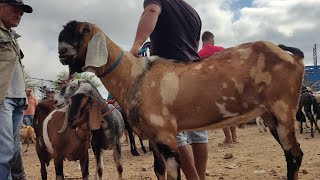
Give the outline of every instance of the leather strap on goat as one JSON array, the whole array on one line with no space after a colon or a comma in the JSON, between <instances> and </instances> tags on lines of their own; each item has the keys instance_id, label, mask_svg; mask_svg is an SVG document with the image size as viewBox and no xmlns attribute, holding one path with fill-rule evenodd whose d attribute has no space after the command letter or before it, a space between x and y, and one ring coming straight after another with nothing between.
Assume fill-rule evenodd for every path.
<instances>
[{"instance_id":1,"label":"leather strap on goat","mask_svg":"<svg viewBox=\"0 0 320 180\"><path fill-rule=\"evenodd\" d=\"M113 110L119 107L119 104L118 104L111 109L103 114L102 113L102 117L104 117L111 113L112 111L113 113ZM114 104L115 100L114 99L112 100L106 100L106 102L104 106L103 105L102 110L104 108L109 104Z\"/></svg>"},{"instance_id":2,"label":"leather strap on goat","mask_svg":"<svg viewBox=\"0 0 320 180\"><path fill-rule=\"evenodd\" d=\"M100 78L103 77L108 74L118 66L122 59L124 54L124 52L123 50L120 56L112 66L111 64L111 67L106 70L102 75L98 75L96 76Z\"/></svg>"}]
</instances>

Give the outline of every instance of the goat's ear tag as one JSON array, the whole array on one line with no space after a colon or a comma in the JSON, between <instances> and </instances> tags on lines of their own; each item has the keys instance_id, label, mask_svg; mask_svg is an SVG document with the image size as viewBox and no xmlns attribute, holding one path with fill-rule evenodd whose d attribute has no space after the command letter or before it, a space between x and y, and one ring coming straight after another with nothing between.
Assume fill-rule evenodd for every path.
<instances>
[{"instance_id":1,"label":"goat's ear tag","mask_svg":"<svg viewBox=\"0 0 320 180\"><path fill-rule=\"evenodd\" d=\"M92 130L96 130L100 129L102 120L103 119L101 111L101 108L99 104L95 101L94 101L92 105L91 110L89 112L89 129Z\"/></svg>"}]
</instances>

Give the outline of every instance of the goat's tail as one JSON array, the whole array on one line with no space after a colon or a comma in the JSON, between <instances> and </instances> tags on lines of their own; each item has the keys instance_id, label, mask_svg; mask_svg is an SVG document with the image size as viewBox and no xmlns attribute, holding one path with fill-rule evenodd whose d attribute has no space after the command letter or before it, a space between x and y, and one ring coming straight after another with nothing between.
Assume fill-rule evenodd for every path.
<instances>
[{"instance_id":1,"label":"goat's tail","mask_svg":"<svg viewBox=\"0 0 320 180\"><path fill-rule=\"evenodd\" d=\"M283 50L291 52L292 54L296 56L300 59L303 59L304 57L304 53L299 49L294 47L290 47L280 44L281 45L277 45L282 49L283 49Z\"/></svg>"}]
</instances>

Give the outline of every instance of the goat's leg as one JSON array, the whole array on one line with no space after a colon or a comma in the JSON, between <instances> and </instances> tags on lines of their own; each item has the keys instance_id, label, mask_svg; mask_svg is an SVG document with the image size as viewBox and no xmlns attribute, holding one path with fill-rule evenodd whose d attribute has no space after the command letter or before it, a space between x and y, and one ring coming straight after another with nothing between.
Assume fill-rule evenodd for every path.
<instances>
[{"instance_id":1,"label":"goat's leg","mask_svg":"<svg viewBox=\"0 0 320 180\"><path fill-rule=\"evenodd\" d=\"M156 175L158 180L165 180L165 172L166 170L165 163L162 156L159 151L157 147L153 142L149 141L150 145L152 146L154 158L154 171Z\"/></svg>"},{"instance_id":2,"label":"goat's leg","mask_svg":"<svg viewBox=\"0 0 320 180\"><path fill-rule=\"evenodd\" d=\"M316 117L310 114L309 116L311 116L310 121L312 132L313 132L313 134L316 129L320 134L320 130L317 124L317 115ZM313 123L315 126L314 131L313 128ZM313 136L314 138L314 135Z\"/></svg>"},{"instance_id":3,"label":"goat's leg","mask_svg":"<svg viewBox=\"0 0 320 180\"><path fill-rule=\"evenodd\" d=\"M95 179L97 179L102 180L103 172L103 150L100 148L92 144L92 149L95 157L96 163L96 168Z\"/></svg>"},{"instance_id":4,"label":"goat's leg","mask_svg":"<svg viewBox=\"0 0 320 180\"><path fill-rule=\"evenodd\" d=\"M135 139L133 133L133 131L130 127L126 126L127 131L129 136L130 146L131 154L134 156L139 156L139 152L138 154L135 142Z\"/></svg>"},{"instance_id":5,"label":"goat's leg","mask_svg":"<svg viewBox=\"0 0 320 180\"><path fill-rule=\"evenodd\" d=\"M147 153L147 151L143 143L143 140L139 137L140 142L141 146L142 149L144 153Z\"/></svg>"},{"instance_id":6,"label":"goat's leg","mask_svg":"<svg viewBox=\"0 0 320 180\"><path fill-rule=\"evenodd\" d=\"M274 137L279 143L284 151L286 159L287 165L287 179L290 180L297 180L298 178L298 174L299 168L301 165L303 154L303 152L301 151L299 143L298 143L295 135L294 124L295 118L288 113L284 116L278 116L281 117L286 117L286 119L278 119L275 115L268 113L264 113L262 116L271 133ZM283 112L277 112L280 113L285 113Z\"/></svg>"},{"instance_id":7,"label":"goat's leg","mask_svg":"<svg viewBox=\"0 0 320 180\"><path fill-rule=\"evenodd\" d=\"M179 156L178 152L174 150L167 145L163 144L157 144L159 151L163 157L166 165L167 171L167 179L170 180L179 180L181 179L180 170L180 163Z\"/></svg>"},{"instance_id":8,"label":"goat's leg","mask_svg":"<svg viewBox=\"0 0 320 180\"><path fill-rule=\"evenodd\" d=\"M89 178L89 158L88 151L86 151L84 156L80 159L80 163L82 175L83 180L88 180Z\"/></svg>"},{"instance_id":9,"label":"goat's leg","mask_svg":"<svg viewBox=\"0 0 320 180\"><path fill-rule=\"evenodd\" d=\"M310 122L311 126L311 137L314 138L314 131L313 124L315 124L315 127L318 131L320 133L319 127L317 125L314 117L311 113L310 114L311 110L310 108L310 112L306 113L306 115Z\"/></svg>"},{"instance_id":10,"label":"goat's leg","mask_svg":"<svg viewBox=\"0 0 320 180\"><path fill-rule=\"evenodd\" d=\"M133 133L134 133L131 127L128 122L128 118L126 114L121 110L122 111L120 111L123 117L123 118L125 125L125 129L127 130L129 138L130 144L130 150L132 155L135 156L139 156L139 152L138 154L137 149L134 136Z\"/></svg>"},{"instance_id":11,"label":"goat's leg","mask_svg":"<svg viewBox=\"0 0 320 180\"><path fill-rule=\"evenodd\" d=\"M63 159L65 159L61 156L56 156L58 157L54 157L54 161L56 176L56 180L64 180L63 165Z\"/></svg>"},{"instance_id":12,"label":"goat's leg","mask_svg":"<svg viewBox=\"0 0 320 180\"><path fill-rule=\"evenodd\" d=\"M320 135L320 130L317 123L318 119L315 119L315 127L319 133Z\"/></svg>"},{"instance_id":13,"label":"goat's leg","mask_svg":"<svg viewBox=\"0 0 320 180\"><path fill-rule=\"evenodd\" d=\"M41 138L38 138L35 145L36 147L36 152L40 162L41 168L40 166L41 176L42 180L47 180L47 174L46 167L49 166L50 160L51 160L51 156L49 154L44 148L45 147L40 146L40 144L45 144L43 143L42 143Z\"/></svg>"},{"instance_id":14,"label":"goat's leg","mask_svg":"<svg viewBox=\"0 0 320 180\"><path fill-rule=\"evenodd\" d=\"M45 162L40 160L41 164L41 176L42 180L47 180L47 175L46 166Z\"/></svg>"},{"instance_id":15,"label":"goat's leg","mask_svg":"<svg viewBox=\"0 0 320 180\"><path fill-rule=\"evenodd\" d=\"M303 132L303 123L304 122L300 121L300 127L299 125L300 130L300 134L304 133Z\"/></svg>"},{"instance_id":16,"label":"goat's leg","mask_svg":"<svg viewBox=\"0 0 320 180\"><path fill-rule=\"evenodd\" d=\"M256 119L256 124L258 127L259 132L262 133L263 132L261 128L260 119L260 117L256 117L255 121Z\"/></svg>"},{"instance_id":17,"label":"goat's leg","mask_svg":"<svg viewBox=\"0 0 320 180\"><path fill-rule=\"evenodd\" d=\"M178 151L178 145L176 139L176 131L169 131L162 133L155 138L156 139L155 144L159 153L160 153L165 164L165 166L167 174L167 179L170 180L179 180L181 179L180 170L180 163Z\"/></svg>"},{"instance_id":18,"label":"goat's leg","mask_svg":"<svg viewBox=\"0 0 320 180\"><path fill-rule=\"evenodd\" d=\"M119 179L122 179L122 175L123 169L121 157L121 145L120 140L119 143L118 141L113 149L113 155L115 163L117 168L118 176Z\"/></svg>"},{"instance_id":19,"label":"goat's leg","mask_svg":"<svg viewBox=\"0 0 320 180\"><path fill-rule=\"evenodd\" d=\"M311 132L311 137L314 138L314 131L313 124L314 124L312 120L310 120Z\"/></svg>"},{"instance_id":20,"label":"goat's leg","mask_svg":"<svg viewBox=\"0 0 320 180\"><path fill-rule=\"evenodd\" d=\"M150 141L148 139L149 144L148 142L149 146L149 150L152 151L153 151L153 148Z\"/></svg>"}]
</instances>

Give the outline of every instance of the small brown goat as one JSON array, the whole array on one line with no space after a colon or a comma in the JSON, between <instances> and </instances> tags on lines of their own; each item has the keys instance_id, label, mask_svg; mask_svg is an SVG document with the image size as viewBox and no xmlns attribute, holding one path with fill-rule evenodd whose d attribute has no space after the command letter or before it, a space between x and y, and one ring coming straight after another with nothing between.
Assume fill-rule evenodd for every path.
<instances>
[{"instance_id":1,"label":"small brown goat","mask_svg":"<svg viewBox=\"0 0 320 180\"><path fill-rule=\"evenodd\" d=\"M303 154L296 139L294 125L301 84L304 72L303 53L298 49L281 45L277 46L269 42L259 41L244 44L230 48L202 60L189 63L179 63L158 57L150 58L137 58L128 52L125 52L108 38L99 27L91 23L70 21L59 34L59 57L62 64L69 65L70 73L86 71L94 72L100 79L104 85L119 103L125 112L130 117L129 122L136 134L148 137L154 147L154 168L158 179L164 179L167 171L167 179L180 179L178 148L176 140L176 133L185 130L219 128L242 123L253 119L258 116L262 117L274 137L279 143L284 151L287 163L287 176L288 180L298 179L298 171L302 161ZM284 51L291 51L291 55Z\"/></svg>"},{"instance_id":2,"label":"small brown goat","mask_svg":"<svg viewBox=\"0 0 320 180\"><path fill-rule=\"evenodd\" d=\"M53 158L55 166L56 174L56 179L64 179L63 170L63 162L66 158L71 161L80 160L82 175L83 179L88 179L89 172L88 165L88 149L90 145L90 138L89 131L80 128L78 129L69 129L63 134L57 134L62 127L65 117L67 117L66 113L69 107L67 106L60 110L54 110L54 100L49 99L39 103L36 108L35 116L34 121L34 125L36 133L36 148L37 154L41 164L41 173L42 179L47 179L47 175L46 166L48 166L51 159Z\"/></svg>"},{"instance_id":3,"label":"small brown goat","mask_svg":"<svg viewBox=\"0 0 320 180\"><path fill-rule=\"evenodd\" d=\"M36 136L34 130L31 126L28 126L22 125L20 129L20 138L22 141L27 143L27 147L25 151L23 152L27 152L30 144L30 141L35 144L36 143L35 140Z\"/></svg>"}]
</instances>

